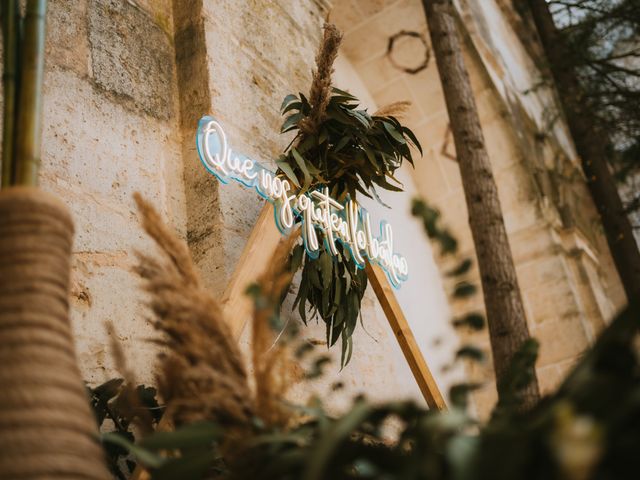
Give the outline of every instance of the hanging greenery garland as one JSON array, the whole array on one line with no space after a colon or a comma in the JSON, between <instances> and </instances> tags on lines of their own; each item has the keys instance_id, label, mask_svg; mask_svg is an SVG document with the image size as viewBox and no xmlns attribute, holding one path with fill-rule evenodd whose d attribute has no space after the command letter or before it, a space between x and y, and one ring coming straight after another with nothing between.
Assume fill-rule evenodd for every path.
<instances>
[{"instance_id":1,"label":"hanging greenery garland","mask_svg":"<svg viewBox=\"0 0 640 480\"><path fill-rule=\"evenodd\" d=\"M370 115L366 109L360 109L358 99L350 93L331 86L331 72L341 37L334 25L326 25L322 44L316 60L317 64L309 99L304 94L289 95L284 99L281 110L286 117L281 129L282 133L294 131L296 135L277 163L283 174L303 192L327 186L332 197L340 201L350 198L355 200L359 194L381 201L374 187L394 191L402 191L402 185L393 175L405 160L413 164L411 144L422 153L421 147L414 133L398 121L394 114L403 109L407 104L398 103ZM350 359L353 347L352 336L357 324L363 296L367 286L366 272L358 267L342 245L338 245L338 255L333 256L323 250L316 259L306 256L303 245L298 245L292 252L292 264L295 269L302 268L300 287L294 304L305 323L317 315L325 322L327 346L333 346L340 337L342 346L341 365L346 365Z\"/></svg>"}]
</instances>

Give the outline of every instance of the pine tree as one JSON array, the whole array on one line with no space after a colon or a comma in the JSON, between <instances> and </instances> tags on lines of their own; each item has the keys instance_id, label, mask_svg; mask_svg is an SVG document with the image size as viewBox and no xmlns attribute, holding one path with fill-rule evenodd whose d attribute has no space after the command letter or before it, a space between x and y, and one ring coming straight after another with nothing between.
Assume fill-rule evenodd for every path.
<instances>
[{"instance_id":1,"label":"pine tree","mask_svg":"<svg viewBox=\"0 0 640 480\"><path fill-rule=\"evenodd\" d=\"M601 218L610 250L627 296L629 300L640 298L640 254L627 213L619 193L617 184L609 164L615 150L612 140L612 126L603 121L602 113L610 110L594 101L594 96L585 89L585 83L581 82L575 59L575 51L570 48L565 38L558 30L546 0L526 0L547 58L550 72L555 84L577 152L580 157L590 192ZM619 4L625 4L630 2L617 2ZM609 62L608 67L616 65ZM638 97L635 93L636 107ZM616 2L609 2L610 7ZM602 76L607 73L601 70ZM605 79L601 77L603 84Z\"/></svg>"},{"instance_id":2,"label":"pine tree","mask_svg":"<svg viewBox=\"0 0 640 480\"><path fill-rule=\"evenodd\" d=\"M475 246L481 279L499 397L503 401L502 394L513 358L530 338L512 255L505 227L496 184L485 145L476 105L468 74L464 63L451 0L423 0L432 45L440 76L452 131L468 210L470 228ZM533 380L521 390L522 407L526 409L534 406L539 398L537 379L533 373Z\"/></svg>"}]
</instances>

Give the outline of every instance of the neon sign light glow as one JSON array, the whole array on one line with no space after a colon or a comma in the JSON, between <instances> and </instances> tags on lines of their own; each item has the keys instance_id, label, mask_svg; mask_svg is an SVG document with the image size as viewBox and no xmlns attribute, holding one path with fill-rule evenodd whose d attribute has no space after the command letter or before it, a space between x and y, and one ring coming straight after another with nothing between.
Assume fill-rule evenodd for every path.
<instances>
[{"instance_id":1,"label":"neon sign light glow","mask_svg":"<svg viewBox=\"0 0 640 480\"><path fill-rule=\"evenodd\" d=\"M302 194L285 177L278 175L251 158L232 150L222 127L213 117L205 116L199 122L197 136L197 147L200 159L207 170L225 184L233 180L253 189L264 198L273 204L276 224L283 234L289 233L299 217L302 224L302 237L307 254L312 258L318 258L320 246L317 231L322 232L326 251L333 255L337 255L336 241L344 245L359 268L364 268L365 257L381 266L386 273L392 285L397 288L408 278L408 264L406 259L393 251L393 230L387 222L380 222L380 235L376 237L372 234L370 214L354 200L349 199L343 204L330 197L327 187Z\"/></svg>"}]
</instances>

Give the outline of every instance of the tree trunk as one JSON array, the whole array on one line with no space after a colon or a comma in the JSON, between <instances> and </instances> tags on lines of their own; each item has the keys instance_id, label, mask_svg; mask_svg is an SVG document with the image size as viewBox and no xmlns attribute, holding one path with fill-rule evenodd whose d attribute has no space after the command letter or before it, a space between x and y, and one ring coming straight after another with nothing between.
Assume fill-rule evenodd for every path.
<instances>
[{"instance_id":1,"label":"tree trunk","mask_svg":"<svg viewBox=\"0 0 640 480\"><path fill-rule=\"evenodd\" d=\"M469 222L475 246L482 284L498 391L500 397L500 386L516 353L530 337L510 247L505 227L496 185L486 149L469 77L464 64L451 0L423 0L433 49L439 72L454 140L468 210ZM520 392L524 409L532 407L540 397L535 373L532 382Z\"/></svg>"},{"instance_id":2,"label":"tree trunk","mask_svg":"<svg viewBox=\"0 0 640 480\"><path fill-rule=\"evenodd\" d=\"M584 94L575 74L567 61L567 48L557 30L547 4L545 0L527 0L542 44L546 52L550 68L577 152L580 156L588 187L601 218L611 253L629 301L640 298L640 254L629 219L625 211L614 179L607 162L607 153L610 149L610 140L607 134L595 125L588 104L584 99Z\"/></svg>"}]
</instances>

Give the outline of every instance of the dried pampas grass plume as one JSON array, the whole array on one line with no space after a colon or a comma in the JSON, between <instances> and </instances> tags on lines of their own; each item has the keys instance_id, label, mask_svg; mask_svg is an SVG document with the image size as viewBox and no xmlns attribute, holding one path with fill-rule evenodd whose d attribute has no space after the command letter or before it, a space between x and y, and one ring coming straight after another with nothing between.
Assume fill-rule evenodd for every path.
<instances>
[{"instance_id":1,"label":"dried pampas grass plume","mask_svg":"<svg viewBox=\"0 0 640 480\"><path fill-rule=\"evenodd\" d=\"M289 268L289 255L300 235L298 230L280 242L267 270L258 281L260 301L255 301L252 325L252 360L254 368L256 410L258 414L266 424L284 426L291 421L291 412L285 409L281 400L293 382L292 375L294 370L290 356L290 352L285 343L281 341L274 341L274 333L271 323L271 318L279 307L284 293L289 287L294 273Z\"/></svg>"},{"instance_id":2,"label":"dried pampas grass plume","mask_svg":"<svg viewBox=\"0 0 640 480\"><path fill-rule=\"evenodd\" d=\"M137 426L143 434L150 434L153 430L153 420L151 414L142 404L136 390L137 383L134 372L128 365L124 351L121 344L118 340L115 328L111 321L107 321L105 325L110 341L110 346L116 369L122 376L124 381L119 396L119 406L125 416L131 419Z\"/></svg>"},{"instance_id":3,"label":"dried pampas grass plume","mask_svg":"<svg viewBox=\"0 0 640 480\"><path fill-rule=\"evenodd\" d=\"M384 117L391 116L398 118L403 118L410 107L412 102L406 101L397 101L384 106L377 110L372 116Z\"/></svg>"},{"instance_id":4,"label":"dried pampas grass plume","mask_svg":"<svg viewBox=\"0 0 640 480\"><path fill-rule=\"evenodd\" d=\"M205 288L194 266L186 243L175 236L162 222L157 212L138 193L134 197L141 215L143 227L159 247L162 258L158 260L146 254L138 252L139 263L135 270L145 282L145 289L150 295L150 306L155 316L154 325L165 337L158 342L167 347L168 353L162 355L158 380L159 389L167 404L167 413L177 426L200 421L214 421L224 426L242 430L249 429L255 410L241 353L224 320L220 305Z\"/></svg>"},{"instance_id":5,"label":"dried pampas grass plume","mask_svg":"<svg viewBox=\"0 0 640 480\"><path fill-rule=\"evenodd\" d=\"M309 100L312 109L308 117L302 120L299 126L301 131L306 134L311 134L315 132L318 126L324 120L327 108L331 95L331 90L333 67L342 39L342 34L334 24L329 23L325 23L323 37L316 58L316 69L313 73L312 83L309 96Z\"/></svg>"}]
</instances>

